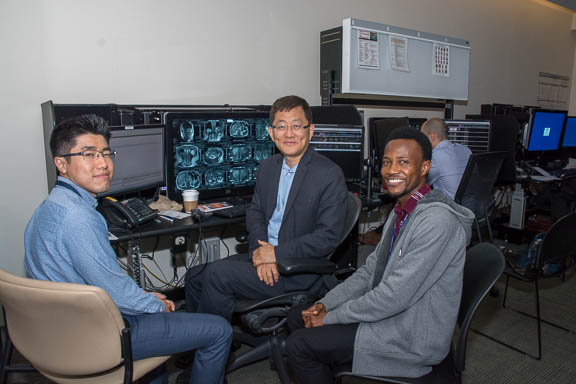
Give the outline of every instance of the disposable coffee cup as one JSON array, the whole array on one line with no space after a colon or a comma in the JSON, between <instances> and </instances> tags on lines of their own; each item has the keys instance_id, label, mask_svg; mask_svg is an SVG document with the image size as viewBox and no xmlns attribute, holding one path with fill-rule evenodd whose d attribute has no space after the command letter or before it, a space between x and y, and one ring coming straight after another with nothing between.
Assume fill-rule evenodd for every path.
<instances>
[{"instance_id":1,"label":"disposable coffee cup","mask_svg":"<svg viewBox=\"0 0 576 384\"><path fill-rule=\"evenodd\" d=\"M196 190L184 190L182 193L184 209L185 213L189 213L198 206L198 202L199 192Z\"/></svg>"}]
</instances>

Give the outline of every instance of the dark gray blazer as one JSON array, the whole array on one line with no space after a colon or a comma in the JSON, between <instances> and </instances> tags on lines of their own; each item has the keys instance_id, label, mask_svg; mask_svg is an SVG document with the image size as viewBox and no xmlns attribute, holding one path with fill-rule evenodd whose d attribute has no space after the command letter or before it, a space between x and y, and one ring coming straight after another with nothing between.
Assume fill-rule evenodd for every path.
<instances>
[{"instance_id":1,"label":"dark gray blazer","mask_svg":"<svg viewBox=\"0 0 576 384\"><path fill-rule=\"evenodd\" d=\"M289 194L278 238L278 246L274 247L277 260L287 257L320 258L326 257L336 246L343 235L347 196L347 190L343 174L339 166L309 147L299 162ZM250 255L259 246L257 240L268 241L267 227L275 208L283 158L282 154L277 154L261 162L259 168L252 203L246 214L246 223L249 234L249 243Z\"/></svg>"}]
</instances>

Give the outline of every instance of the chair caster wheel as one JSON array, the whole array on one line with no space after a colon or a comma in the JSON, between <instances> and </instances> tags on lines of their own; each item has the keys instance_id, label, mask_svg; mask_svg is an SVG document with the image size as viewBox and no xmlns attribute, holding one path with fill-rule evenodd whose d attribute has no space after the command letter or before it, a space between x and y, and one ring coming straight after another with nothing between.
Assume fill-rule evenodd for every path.
<instances>
[{"instance_id":1,"label":"chair caster wheel","mask_svg":"<svg viewBox=\"0 0 576 384\"><path fill-rule=\"evenodd\" d=\"M493 288L495 287L491 288L489 292L490 296L495 298L498 297L499 297L499 292L498 288Z\"/></svg>"}]
</instances>

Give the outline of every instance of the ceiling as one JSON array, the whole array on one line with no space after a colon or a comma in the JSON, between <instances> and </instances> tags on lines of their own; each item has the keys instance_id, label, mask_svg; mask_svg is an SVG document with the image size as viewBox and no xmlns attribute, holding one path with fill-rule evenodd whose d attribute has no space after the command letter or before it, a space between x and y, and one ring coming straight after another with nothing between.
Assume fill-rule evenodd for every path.
<instances>
[{"instance_id":1,"label":"ceiling","mask_svg":"<svg viewBox=\"0 0 576 384\"><path fill-rule=\"evenodd\" d=\"M572 10L575 11L576 11L576 0L548 0L548 1L559 5Z\"/></svg>"}]
</instances>

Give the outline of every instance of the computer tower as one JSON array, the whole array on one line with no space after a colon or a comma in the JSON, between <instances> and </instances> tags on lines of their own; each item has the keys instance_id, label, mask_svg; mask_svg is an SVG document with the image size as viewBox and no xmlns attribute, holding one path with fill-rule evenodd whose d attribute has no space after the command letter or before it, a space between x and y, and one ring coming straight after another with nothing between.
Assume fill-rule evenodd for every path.
<instances>
[{"instance_id":1,"label":"computer tower","mask_svg":"<svg viewBox=\"0 0 576 384\"><path fill-rule=\"evenodd\" d=\"M320 78L321 102L323 106L332 105L331 95L335 93L341 93L342 65L342 47L343 27L337 27L329 30L322 31L320 35Z\"/></svg>"},{"instance_id":2,"label":"computer tower","mask_svg":"<svg viewBox=\"0 0 576 384\"><path fill-rule=\"evenodd\" d=\"M522 229L524 228L525 212L526 199L521 184L516 184L515 190L512 194L511 203L511 208L510 212L509 225L511 228Z\"/></svg>"}]
</instances>

